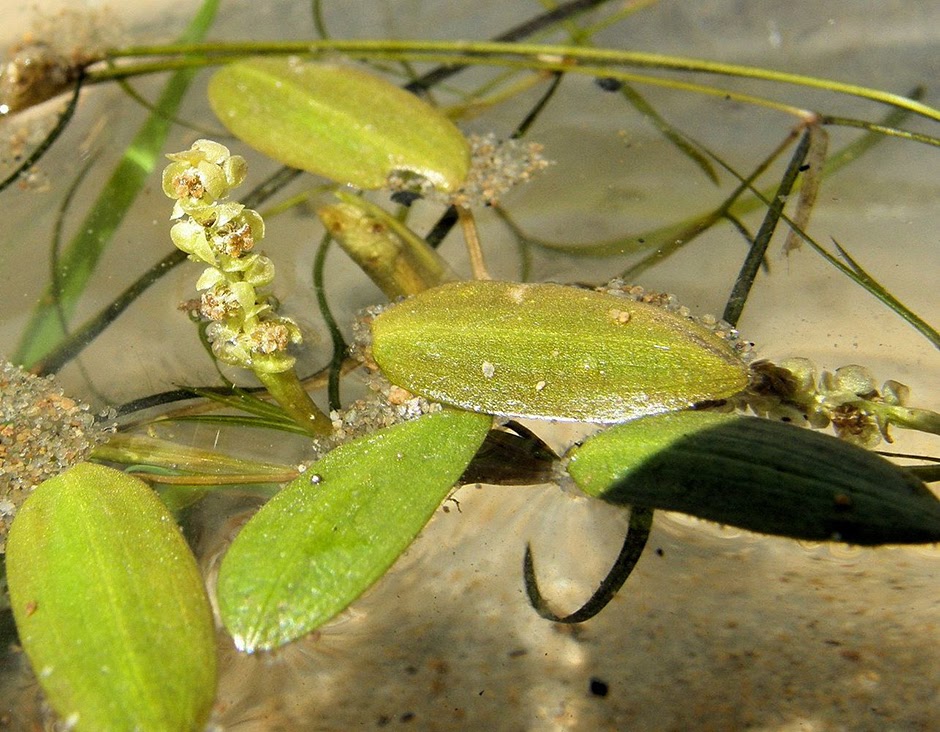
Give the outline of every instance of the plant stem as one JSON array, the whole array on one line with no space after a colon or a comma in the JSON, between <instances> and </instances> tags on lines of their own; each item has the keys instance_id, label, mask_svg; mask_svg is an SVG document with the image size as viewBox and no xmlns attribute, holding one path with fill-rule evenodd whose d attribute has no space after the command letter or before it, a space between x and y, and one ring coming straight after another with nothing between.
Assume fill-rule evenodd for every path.
<instances>
[{"instance_id":1,"label":"plant stem","mask_svg":"<svg viewBox=\"0 0 940 732\"><path fill-rule=\"evenodd\" d=\"M462 206L456 206L457 213L470 259L471 269L475 280L491 280L492 278L486 267L475 221L471 210Z\"/></svg>"},{"instance_id":2,"label":"plant stem","mask_svg":"<svg viewBox=\"0 0 940 732\"><path fill-rule=\"evenodd\" d=\"M255 371L255 375L286 413L307 431L311 436L322 437L332 433L332 422L316 405L304 388L294 370L290 370L284 372L270 373Z\"/></svg>"},{"instance_id":3,"label":"plant stem","mask_svg":"<svg viewBox=\"0 0 940 732\"><path fill-rule=\"evenodd\" d=\"M758 80L824 90L869 100L907 110L929 119L940 121L940 110L894 93L827 79L750 66L660 54L614 49L542 44L523 44L501 41L415 41L333 39L318 41L261 43L255 42L198 43L127 47L110 51L109 59L143 56L191 56L192 64L222 63L246 55L342 52L358 58L408 58L451 65L496 65L607 76L630 81L725 94L713 87L683 84L669 79L612 73L610 66L692 72ZM133 67L89 69L89 82L134 74ZM771 102L777 108L795 108ZM148 72L158 71L151 63ZM606 64L599 67L586 64Z\"/></svg>"}]
</instances>

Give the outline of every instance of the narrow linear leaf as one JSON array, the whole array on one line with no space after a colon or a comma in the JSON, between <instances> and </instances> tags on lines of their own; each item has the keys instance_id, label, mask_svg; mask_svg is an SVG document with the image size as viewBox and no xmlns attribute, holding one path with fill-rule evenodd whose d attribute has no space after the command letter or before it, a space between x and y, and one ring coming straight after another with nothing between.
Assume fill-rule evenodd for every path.
<instances>
[{"instance_id":1,"label":"narrow linear leaf","mask_svg":"<svg viewBox=\"0 0 940 732\"><path fill-rule=\"evenodd\" d=\"M97 460L126 464L143 464L162 467L174 470L182 468L189 471L202 472L217 475L232 475L249 474L275 476L280 476L292 468L285 465L236 457L213 450L209 450L148 436L117 432L105 442L96 446L92 456Z\"/></svg>"},{"instance_id":2,"label":"narrow linear leaf","mask_svg":"<svg viewBox=\"0 0 940 732\"><path fill-rule=\"evenodd\" d=\"M429 290L386 310L373 320L373 357L392 382L428 398L465 409L500 415L594 422L619 422L642 415L684 408L702 401L726 398L745 388L748 370L729 343L696 322L658 307L611 294L558 285L478 281L448 284Z\"/></svg>"},{"instance_id":3,"label":"narrow linear leaf","mask_svg":"<svg viewBox=\"0 0 940 732\"><path fill-rule=\"evenodd\" d=\"M20 640L53 709L76 730L201 730L209 715L216 688L215 633L211 610L196 562L166 507L142 481L110 468L82 462L39 486L17 514L8 537L6 562L11 600Z\"/></svg>"},{"instance_id":4,"label":"narrow linear leaf","mask_svg":"<svg viewBox=\"0 0 940 732\"><path fill-rule=\"evenodd\" d=\"M568 472L585 493L619 505L640 505L676 511L757 532L815 541L831 540L866 545L893 543L930 543L940 540L940 501L920 480L874 453L834 437L777 421L736 415L701 412L683 412L641 419L603 432L572 451Z\"/></svg>"},{"instance_id":5,"label":"narrow linear leaf","mask_svg":"<svg viewBox=\"0 0 940 732\"><path fill-rule=\"evenodd\" d=\"M719 181L716 171L707 158L689 139L666 120L655 107L651 104L629 84L624 84L620 90L625 99L639 112L650 121L663 137L671 143L682 154L694 163L712 183L718 185Z\"/></svg>"},{"instance_id":6,"label":"narrow linear leaf","mask_svg":"<svg viewBox=\"0 0 940 732\"><path fill-rule=\"evenodd\" d=\"M488 416L459 411L443 411L375 432L335 449L313 465L260 510L238 534L221 565L217 591L221 617L239 649L250 652L275 648L306 634L336 615L379 579L418 534L466 468L487 434L491 421Z\"/></svg>"},{"instance_id":7,"label":"narrow linear leaf","mask_svg":"<svg viewBox=\"0 0 940 732\"><path fill-rule=\"evenodd\" d=\"M94 271L97 263L149 176L163 147L174 117L197 69L182 69L172 75L163 90L153 111L135 136L101 191L91 210L78 227L75 235L63 252L59 264L57 280L45 293L36 308L23 336L13 360L26 367L31 366L52 350L66 334L59 315L70 316ZM219 0L206 0L181 38L181 42L193 42L203 37L214 19Z\"/></svg>"},{"instance_id":8,"label":"narrow linear leaf","mask_svg":"<svg viewBox=\"0 0 940 732\"><path fill-rule=\"evenodd\" d=\"M554 242L529 236L498 206L495 211L513 231L517 238L533 246L588 257L604 257L626 255L646 251L655 251L636 265L632 266L622 275L629 280L688 243L726 217L739 218L766 205L766 201L755 195L741 196L749 186L739 186L717 209L694 216L680 223L666 225L653 230L602 241L579 243ZM902 124L910 112L894 108L878 123L865 123L866 134L829 156L823 167L821 178L826 178L859 159L887 138L876 129ZM751 182L784 150L778 146L749 176L735 175L739 180ZM731 167L701 144L686 136L687 143L718 162L723 169L732 171ZM922 88L916 88L908 94L913 100L920 100L924 94ZM762 191L765 198L772 196L772 188ZM794 186L798 189L802 186L799 178ZM795 138L787 137L785 143Z\"/></svg>"},{"instance_id":9,"label":"narrow linear leaf","mask_svg":"<svg viewBox=\"0 0 940 732\"><path fill-rule=\"evenodd\" d=\"M807 130L803 135L790 160L775 194L768 204L764 219L743 262L728 299L722 316L725 321L736 327L758 272L765 259L768 246L782 216L784 207L799 176L813 139L811 131Z\"/></svg>"},{"instance_id":10,"label":"narrow linear leaf","mask_svg":"<svg viewBox=\"0 0 940 732\"><path fill-rule=\"evenodd\" d=\"M209 101L217 117L236 137L281 163L364 189L384 188L390 173L404 171L425 177L436 187L447 192L459 189L469 169L469 146L462 133L442 114L409 92L353 66L307 62L294 58L257 58L233 63L216 72L209 84Z\"/></svg>"}]
</instances>

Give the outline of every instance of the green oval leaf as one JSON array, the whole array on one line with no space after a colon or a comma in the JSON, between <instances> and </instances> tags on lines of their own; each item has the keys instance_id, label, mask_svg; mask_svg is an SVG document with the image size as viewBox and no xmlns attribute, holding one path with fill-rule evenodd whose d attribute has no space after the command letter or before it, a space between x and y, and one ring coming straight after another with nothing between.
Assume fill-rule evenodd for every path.
<instances>
[{"instance_id":1,"label":"green oval leaf","mask_svg":"<svg viewBox=\"0 0 940 732\"><path fill-rule=\"evenodd\" d=\"M220 615L239 648L248 652L274 648L304 635L336 615L379 579L418 534L468 465L487 434L491 420L483 415L447 410L377 431L331 451L272 499L242 528L222 562L217 587Z\"/></svg>"},{"instance_id":2,"label":"green oval leaf","mask_svg":"<svg viewBox=\"0 0 940 732\"><path fill-rule=\"evenodd\" d=\"M568 471L585 493L614 503L672 510L753 531L815 541L836 540L855 544L924 543L940 541L940 502L923 483L904 470L873 453L835 437L767 419L705 412L684 412L643 418L600 433L572 451Z\"/></svg>"},{"instance_id":3,"label":"green oval leaf","mask_svg":"<svg viewBox=\"0 0 940 732\"><path fill-rule=\"evenodd\" d=\"M446 192L456 191L466 179L469 166L469 145L459 129L442 114L412 94L387 81L351 66L308 62L293 58L258 58L232 63L216 72L208 85L209 102L218 118L236 137L281 163L364 189L383 188L391 172L405 171L426 177L435 187Z\"/></svg>"},{"instance_id":4,"label":"green oval leaf","mask_svg":"<svg viewBox=\"0 0 940 732\"><path fill-rule=\"evenodd\" d=\"M15 517L8 539L6 562L10 594L20 641L54 710L76 730L202 730L210 712L216 687L215 633L211 610L196 563L171 515L145 483L122 472L84 462L39 485Z\"/></svg>"},{"instance_id":5,"label":"green oval leaf","mask_svg":"<svg viewBox=\"0 0 940 732\"><path fill-rule=\"evenodd\" d=\"M696 323L655 306L589 290L557 285L477 281L447 284L395 305L375 318L372 325L374 358L391 382L436 401L491 414L595 422L617 422L643 415L688 407L700 401L730 397L747 385L747 369L728 343Z\"/></svg>"}]
</instances>

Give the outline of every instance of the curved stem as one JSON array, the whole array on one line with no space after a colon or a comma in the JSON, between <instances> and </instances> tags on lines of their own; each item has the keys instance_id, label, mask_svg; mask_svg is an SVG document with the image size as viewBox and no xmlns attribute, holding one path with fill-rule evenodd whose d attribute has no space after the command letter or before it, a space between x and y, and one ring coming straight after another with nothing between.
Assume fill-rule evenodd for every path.
<instances>
[{"instance_id":1,"label":"curved stem","mask_svg":"<svg viewBox=\"0 0 940 732\"><path fill-rule=\"evenodd\" d=\"M317 249L313 270L313 283L321 316L326 324L332 341L333 353L329 367L328 394L329 406L331 410L341 410L340 389L340 373L348 348L347 344L327 302L324 275L326 257L332 238L327 232L322 238Z\"/></svg>"},{"instance_id":2,"label":"curved stem","mask_svg":"<svg viewBox=\"0 0 940 732\"><path fill-rule=\"evenodd\" d=\"M576 611L567 615L560 615L554 612L538 588L532 555L531 546L527 545L524 560L524 579L526 592L533 607L540 616L554 622L570 624L583 622L592 618L605 608L615 596L634 569L647 543L651 529L654 510L649 508L634 506L631 511L628 529L621 549L611 569L592 596Z\"/></svg>"}]
</instances>

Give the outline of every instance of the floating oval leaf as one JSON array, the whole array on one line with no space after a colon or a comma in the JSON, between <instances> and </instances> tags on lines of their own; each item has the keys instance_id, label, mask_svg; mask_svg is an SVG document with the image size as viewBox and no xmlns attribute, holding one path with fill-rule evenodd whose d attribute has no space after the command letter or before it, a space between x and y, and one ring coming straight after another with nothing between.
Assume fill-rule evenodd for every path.
<instances>
[{"instance_id":1,"label":"floating oval leaf","mask_svg":"<svg viewBox=\"0 0 940 732\"><path fill-rule=\"evenodd\" d=\"M218 118L236 137L284 164L362 188L373 189L384 187L391 172L405 171L423 176L445 193L459 189L469 169L469 146L463 135L445 116L407 91L352 66L305 62L297 58L257 58L233 63L216 72L209 84L209 101Z\"/></svg>"},{"instance_id":2,"label":"floating oval leaf","mask_svg":"<svg viewBox=\"0 0 940 732\"><path fill-rule=\"evenodd\" d=\"M490 417L466 412L443 411L372 433L331 451L272 499L242 528L221 564L217 588L221 618L240 649L250 651L274 648L308 633L344 609L382 575L421 530L472 459L490 427Z\"/></svg>"},{"instance_id":3,"label":"floating oval leaf","mask_svg":"<svg viewBox=\"0 0 940 732\"><path fill-rule=\"evenodd\" d=\"M701 401L730 397L747 384L747 369L728 343L694 322L655 306L595 291L557 285L478 281L447 284L420 294L385 311L372 322L373 356L391 382L434 400L472 410L501 415L596 422L618 422L642 415L684 408Z\"/></svg>"},{"instance_id":4,"label":"floating oval leaf","mask_svg":"<svg viewBox=\"0 0 940 732\"><path fill-rule=\"evenodd\" d=\"M11 600L20 641L54 710L76 730L200 730L205 725L216 692L215 635L211 610L196 563L171 515L145 483L116 470L82 462L37 487L16 516L8 538L6 563Z\"/></svg>"},{"instance_id":5,"label":"floating oval leaf","mask_svg":"<svg viewBox=\"0 0 940 732\"><path fill-rule=\"evenodd\" d=\"M643 418L600 433L573 450L568 471L584 492L616 504L639 505L676 511L758 532L809 540L837 540L855 544L924 543L940 541L940 502L922 482L880 456L834 437L784 423L759 418L703 412L684 412Z\"/></svg>"}]
</instances>

